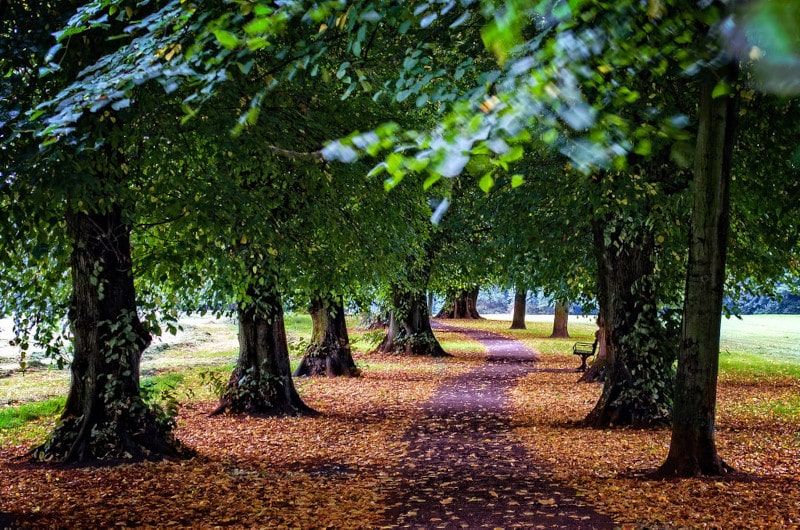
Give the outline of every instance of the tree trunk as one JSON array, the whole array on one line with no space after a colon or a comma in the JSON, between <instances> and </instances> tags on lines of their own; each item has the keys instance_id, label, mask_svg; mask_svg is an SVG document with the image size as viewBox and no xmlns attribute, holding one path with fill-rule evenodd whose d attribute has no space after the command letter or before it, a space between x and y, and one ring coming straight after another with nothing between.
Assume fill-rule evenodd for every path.
<instances>
[{"instance_id":1,"label":"tree trunk","mask_svg":"<svg viewBox=\"0 0 800 530\"><path fill-rule=\"evenodd\" d=\"M436 357L449 356L443 349L434 335L430 323L424 292L406 292L395 289L393 296L393 304L395 308L391 315L390 322L386 337L377 350L382 353L401 353Z\"/></svg>"},{"instance_id":2,"label":"tree trunk","mask_svg":"<svg viewBox=\"0 0 800 530\"><path fill-rule=\"evenodd\" d=\"M568 331L569 302L564 299L558 299L556 303L553 328L550 338L570 338Z\"/></svg>"},{"instance_id":3,"label":"tree trunk","mask_svg":"<svg viewBox=\"0 0 800 530\"><path fill-rule=\"evenodd\" d=\"M238 336L240 347L237 363L218 407L212 414L229 413L246 413L276 416L314 414L313 410L304 403L296 392L291 375L288 348L285 331L282 305L273 285L257 286L255 282L249 286L247 293L252 300L238 305L239 332Z\"/></svg>"},{"instance_id":4,"label":"tree trunk","mask_svg":"<svg viewBox=\"0 0 800 530\"><path fill-rule=\"evenodd\" d=\"M512 321L510 329L526 329L526 324L525 320L526 312L526 305L527 291L522 288L517 288L515 293L513 309Z\"/></svg>"},{"instance_id":5,"label":"tree trunk","mask_svg":"<svg viewBox=\"0 0 800 530\"><path fill-rule=\"evenodd\" d=\"M593 361L587 370L583 374L578 382L603 382L605 375L605 367L608 363L607 346L607 336L606 327L601 311L598 315L597 320L598 329L595 334L595 339L597 342L597 352Z\"/></svg>"},{"instance_id":6,"label":"tree trunk","mask_svg":"<svg viewBox=\"0 0 800 530\"><path fill-rule=\"evenodd\" d=\"M311 343L293 376L311 376L324 375L329 377L344 376L355 376L360 375L351 354L351 349L346 325L343 302L340 298L334 299L315 297L312 301L309 309L312 319L313 329Z\"/></svg>"},{"instance_id":7,"label":"tree trunk","mask_svg":"<svg viewBox=\"0 0 800 530\"><path fill-rule=\"evenodd\" d=\"M131 262L130 227L124 222L121 207L115 205L105 213L84 213L70 210L67 214L67 228L74 243L71 260L72 290L69 314L74 350L69 394L60 421L47 442L32 452L37 459L65 462L125 459L137 460L179 456L188 454L172 436L173 420L144 402L141 396L139 383L141 354L152 338L138 318Z\"/></svg>"},{"instance_id":8,"label":"tree trunk","mask_svg":"<svg viewBox=\"0 0 800 530\"><path fill-rule=\"evenodd\" d=\"M715 71L707 71L702 74L697 141L695 158L691 237L676 385L670 453L658 473L664 476L678 476L721 475L732 469L719 458L715 443L715 415L721 317L729 220L729 188L735 129L735 99L731 96L713 97L713 91L720 78L725 78L730 85L735 85L736 65L730 65Z\"/></svg>"},{"instance_id":9,"label":"tree trunk","mask_svg":"<svg viewBox=\"0 0 800 530\"><path fill-rule=\"evenodd\" d=\"M599 284L598 297L602 318L607 332L604 388L597 403L585 420L586 425L597 427L616 425L647 426L666 422L669 418L671 399L673 353L668 338L669 334L658 314L653 258L654 236L644 219L616 217L604 223L597 220L593 222L594 247L598 265Z\"/></svg>"},{"instance_id":10,"label":"tree trunk","mask_svg":"<svg viewBox=\"0 0 800 530\"><path fill-rule=\"evenodd\" d=\"M477 310L477 299L479 292L479 287L475 286L471 288L462 290L448 297L446 304L437 315L437 318L452 319L482 319Z\"/></svg>"},{"instance_id":11,"label":"tree trunk","mask_svg":"<svg viewBox=\"0 0 800 530\"><path fill-rule=\"evenodd\" d=\"M386 334L381 344L374 350L381 353L395 353L395 346L400 330L400 326L398 321L395 317L395 311L393 310L389 312L388 323L386 327Z\"/></svg>"}]
</instances>

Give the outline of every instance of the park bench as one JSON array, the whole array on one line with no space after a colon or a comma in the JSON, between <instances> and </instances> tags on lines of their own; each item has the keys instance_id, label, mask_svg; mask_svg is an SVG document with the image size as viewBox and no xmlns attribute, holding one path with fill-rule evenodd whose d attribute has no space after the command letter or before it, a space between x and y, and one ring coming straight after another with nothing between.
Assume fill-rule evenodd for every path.
<instances>
[{"instance_id":1,"label":"park bench","mask_svg":"<svg viewBox=\"0 0 800 530\"><path fill-rule=\"evenodd\" d=\"M582 363L578 370L581 371L586 371L587 367L586 361L591 356L595 355L598 343L596 339L593 343L585 342L576 342L573 346L573 354L580 356L582 360Z\"/></svg>"}]
</instances>

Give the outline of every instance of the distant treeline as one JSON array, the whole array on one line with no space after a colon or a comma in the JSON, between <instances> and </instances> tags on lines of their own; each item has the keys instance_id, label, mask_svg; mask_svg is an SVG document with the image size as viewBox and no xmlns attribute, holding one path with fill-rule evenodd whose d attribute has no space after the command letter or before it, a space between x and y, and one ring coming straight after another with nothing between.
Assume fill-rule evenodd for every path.
<instances>
[{"instance_id":1,"label":"distant treeline","mask_svg":"<svg viewBox=\"0 0 800 530\"><path fill-rule=\"evenodd\" d=\"M738 304L734 304L732 299L726 299L726 306L732 309L737 314L800 314L800 295L790 294L781 288L781 298L777 299L764 296L744 295L739 298ZM477 308L480 313L509 313L513 310L514 290L497 288L481 289L477 303ZM526 314L554 314L554 305L552 297L546 296L542 293L530 292L527 298L526 305ZM581 314L581 306L573 305L570 309L570 314Z\"/></svg>"},{"instance_id":2,"label":"distant treeline","mask_svg":"<svg viewBox=\"0 0 800 530\"><path fill-rule=\"evenodd\" d=\"M511 289L489 288L480 290L477 302L478 313L496 314L511 313L513 309L515 291ZM540 292L529 292L526 301L526 314L554 314L555 305L552 297L546 296ZM570 309L570 314L583 314L580 305L573 304Z\"/></svg>"}]
</instances>

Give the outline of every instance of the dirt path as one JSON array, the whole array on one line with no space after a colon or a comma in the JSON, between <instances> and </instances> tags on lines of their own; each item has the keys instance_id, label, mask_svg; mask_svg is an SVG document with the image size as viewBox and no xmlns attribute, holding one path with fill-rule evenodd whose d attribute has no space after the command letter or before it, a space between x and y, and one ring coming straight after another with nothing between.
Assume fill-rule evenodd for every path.
<instances>
[{"instance_id":1,"label":"dirt path","mask_svg":"<svg viewBox=\"0 0 800 530\"><path fill-rule=\"evenodd\" d=\"M387 513L383 528L569 528L573 529L614 528L614 523L610 518L593 510L586 500L576 498L574 491L549 480L539 471L545 468L512 439L511 414L508 394L518 380L533 369L535 354L516 341L493 333L439 325L439 329L452 329L480 341L488 348L487 362L479 368L450 380L437 391L424 406L425 414L405 436L411 447L398 463L395 502Z\"/></svg>"}]
</instances>

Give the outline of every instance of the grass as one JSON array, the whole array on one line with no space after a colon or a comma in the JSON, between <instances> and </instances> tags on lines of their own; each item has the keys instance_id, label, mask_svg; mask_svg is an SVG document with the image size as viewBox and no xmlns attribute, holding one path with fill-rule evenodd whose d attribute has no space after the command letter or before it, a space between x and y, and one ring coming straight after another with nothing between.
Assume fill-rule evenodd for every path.
<instances>
[{"instance_id":1,"label":"grass","mask_svg":"<svg viewBox=\"0 0 800 530\"><path fill-rule=\"evenodd\" d=\"M193 316L184 322L183 329L175 336L165 336L144 353L142 366L143 382L157 392L169 391L180 402L216 399L217 385L226 381L233 368L236 354L236 327L233 321ZM757 315L723 321L720 366L721 380L752 383L800 380L800 315ZM18 433L24 440L42 430L42 425L54 422L68 389L68 370L38 368L0 378L0 401L12 405L0 408L0 444L8 443L9 437L31 424L31 433ZM570 354L573 342L593 340L596 328L593 317L570 317L570 339L550 339L553 317L546 315L528 316L526 330L510 330L508 315L494 315L484 320L464 321L459 324L499 333L522 340L529 347L547 355ZM291 345L291 369L296 369L311 335L312 325L308 314L286 314L285 322ZM795 395L752 405L759 411L796 418L800 412L800 398ZM455 351L475 357L484 354L482 346L455 333L439 332L440 341L445 351ZM354 330L355 318L348 320L353 351L368 352L375 348L383 332ZM400 365L384 358L362 357L362 369L396 370Z\"/></svg>"},{"instance_id":2,"label":"grass","mask_svg":"<svg viewBox=\"0 0 800 530\"><path fill-rule=\"evenodd\" d=\"M0 409L0 431L14 429L25 425L30 422L53 417L60 413L63 408L66 401L66 397L59 397L35 402L25 403L17 406Z\"/></svg>"},{"instance_id":3,"label":"grass","mask_svg":"<svg viewBox=\"0 0 800 530\"><path fill-rule=\"evenodd\" d=\"M747 315L740 318L723 319L721 335L720 371L723 376L730 375L757 380L781 378L800 378L800 315Z\"/></svg>"}]
</instances>

